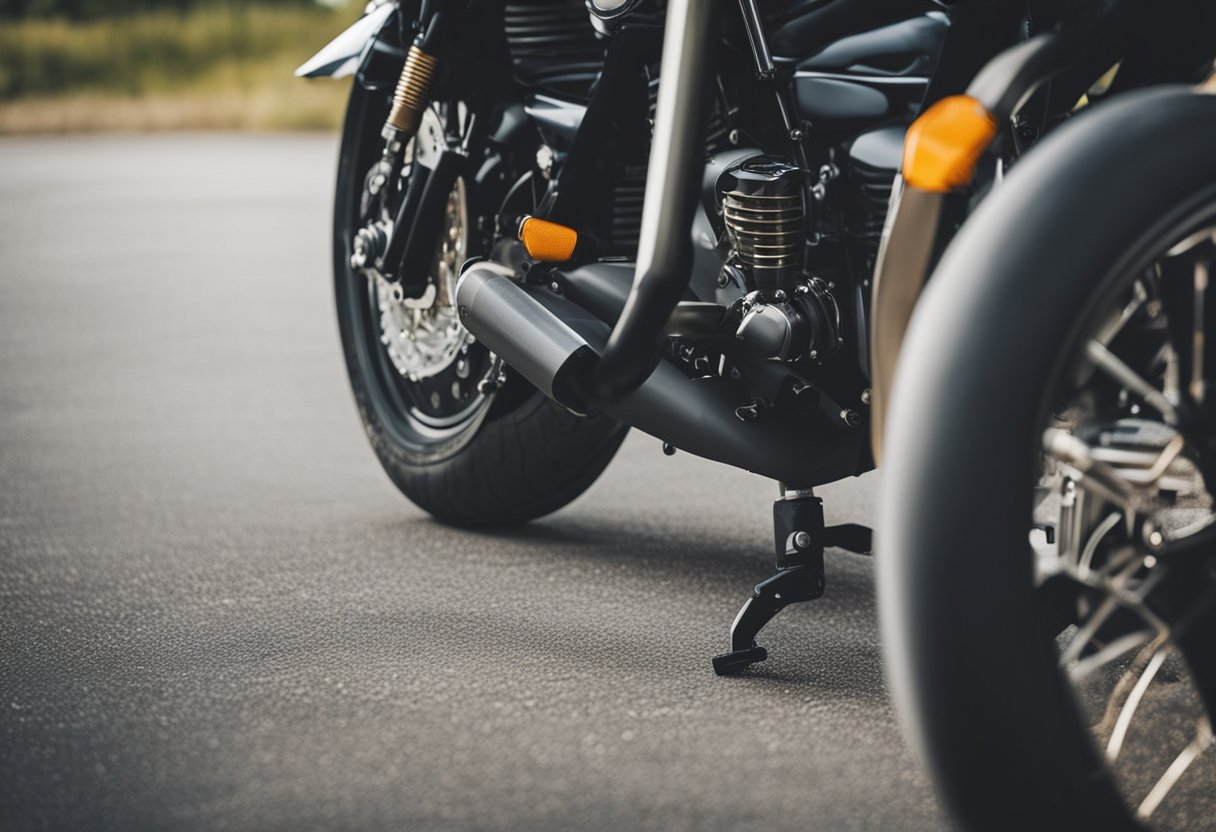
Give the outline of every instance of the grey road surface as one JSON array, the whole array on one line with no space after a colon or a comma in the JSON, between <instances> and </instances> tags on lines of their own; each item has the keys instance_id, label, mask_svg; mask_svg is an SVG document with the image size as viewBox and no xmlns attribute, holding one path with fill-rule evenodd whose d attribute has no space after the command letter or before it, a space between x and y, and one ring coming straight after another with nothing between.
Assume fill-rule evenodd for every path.
<instances>
[{"instance_id":1,"label":"grey road surface","mask_svg":"<svg viewBox=\"0 0 1216 832\"><path fill-rule=\"evenodd\" d=\"M395 492L367 446L347 388L330 301L328 227L336 142L324 137L177 136L0 142L0 828L524 830L918 830L944 827L932 794L902 742L884 691L870 561L833 552L826 598L785 612L764 638L773 658L743 679L717 679L708 666L749 586L769 573L772 483L688 456L663 457L656 439L634 434L603 478L569 509L510 534L471 534L436 524ZM829 520L866 522L873 514L873 478L824 489Z\"/></svg>"}]
</instances>

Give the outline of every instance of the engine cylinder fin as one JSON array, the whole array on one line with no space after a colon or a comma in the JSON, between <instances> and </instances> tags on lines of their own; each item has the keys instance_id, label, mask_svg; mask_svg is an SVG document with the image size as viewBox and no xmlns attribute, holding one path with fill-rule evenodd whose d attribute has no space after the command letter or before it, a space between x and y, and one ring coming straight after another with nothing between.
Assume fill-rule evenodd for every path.
<instances>
[{"instance_id":1,"label":"engine cylinder fin","mask_svg":"<svg viewBox=\"0 0 1216 832\"><path fill-rule=\"evenodd\" d=\"M724 193L723 215L732 249L744 265L754 269L784 270L799 264L803 218L801 199L796 193L776 195L750 194L737 190Z\"/></svg>"}]
</instances>

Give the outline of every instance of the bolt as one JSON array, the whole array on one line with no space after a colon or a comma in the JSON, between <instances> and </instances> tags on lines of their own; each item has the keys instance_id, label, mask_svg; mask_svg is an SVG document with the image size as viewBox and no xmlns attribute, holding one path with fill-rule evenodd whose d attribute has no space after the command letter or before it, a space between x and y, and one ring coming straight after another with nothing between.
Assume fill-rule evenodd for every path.
<instances>
[{"instance_id":1,"label":"bolt","mask_svg":"<svg viewBox=\"0 0 1216 832\"><path fill-rule=\"evenodd\" d=\"M861 420L859 414L855 411L846 408L841 411L840 416L841 420L850 428L857 427L860 423Z\"/></svg>"},{"instance_id":2,"label":"bolt","mask_svg":"<svg viewBox=\"0 0 1216 832\"><path fill-rule=\"evenodd\" d=\"M809 358L813 360L817 359L818 355L818 354L817 350L811 350L809 353Z\"/></svg>"},{"instance_id":3,"label":"bolt","mask_svg":"<svg viewBox=\"0 0 1216 832\"><path fill-rule=\"evenodd\" d=\"M728 135L728 141L733 145L738 145L741 139L739 131L736 129L732 129Z\"/></svg>"},{"instance_id":4,"label":"bolt","mask_svg":"<svg viewBox=\"0 0 1216 832\"><path fill-rule=\"evenodd\" d=\"M872 398L872 390L868 388L862 391L861 400L863 404L870 405Z\"/></svg>"},{"instance_id":5,"label":"bolt","mask_svg":"<svg viewBox=\"0 0 1216 832\"><path fill-rule=\"evenodd\" d=\"M676 452L676 448L669 443L665 442L662 445L662 451L664 455L669 456L673 456Z\"/></svg>"},{"instance_id":6,"label":"bolt","mask_svg":"<svg viewBox=\"0 0 1216 832\"><path fill-rule=\"evenodd\" d=\"M797 142L801 142L803 138L803 134L802 130L797 128L792 128L789 133L789 137L792 141Z\"/></svg>"},{"instance_id":7,"label":"bolt","mask_svg":"<svg viewBox=\"0 0 1216 832\"><path fill-rule=\"evenodd\" d=\"M561 288L559 283L556 281L552 281L549 287L552 292L556 293L560 293Z\"/></svg>"},{"instance_id":8,"label":"bolt","mask_svg":"<svg viewBox=\"0 0 1216 832\"><path fill-rule=\"evenodd\" d=\"M793 542L796 549L802 550L808 548L811 544L811 536L806 531L799 531L795 533Z\"/></svg>"}]
</instances>

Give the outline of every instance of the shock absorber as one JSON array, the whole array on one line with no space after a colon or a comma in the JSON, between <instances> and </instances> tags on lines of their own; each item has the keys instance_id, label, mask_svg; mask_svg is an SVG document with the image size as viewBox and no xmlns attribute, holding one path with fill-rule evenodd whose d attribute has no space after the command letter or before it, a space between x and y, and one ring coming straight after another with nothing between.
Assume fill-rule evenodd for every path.
<instances>
[{"instance_id":1,"label":"shock absorber","mask_svg":"<svg viewBox=\"0 0 1216 832\"><path fill-rule=\"evenodd\" d=\"M424 2L420 18L422 29L409 48L394 94L392 107L383 130L383 135L389 147L404 146L416 132L420 124L422 115L430 100L430 90L438 62L434 45L441 36L445 21L443 12L434 9L434 2Z\"/></svg>"},{"instance_id":2,"label":"shock absorber","mask_svg":"<svg viewBox=\"0 0 1216 832\"><path fill-rule=\"evenodd\" d=\"M437 58L423 50L418 43L413 43L409 50L399 79L395 89L392 108L385 124L384 138L405 144L417 131L423 113L429 101L429 92L437 62Z\"/></svg>"}]
</instances>

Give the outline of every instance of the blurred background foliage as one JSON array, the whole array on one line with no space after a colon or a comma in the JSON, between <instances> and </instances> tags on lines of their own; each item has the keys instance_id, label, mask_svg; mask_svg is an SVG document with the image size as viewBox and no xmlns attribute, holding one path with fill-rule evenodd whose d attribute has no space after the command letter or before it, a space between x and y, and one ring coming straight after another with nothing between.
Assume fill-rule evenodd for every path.
<instances>
[{"instance_id":1,"label":"blurred background foliage","mask_svg":"<svg viewBox=\"0 0 1216 832\"><path fill-rule=\"evenodd\" d=\"M347 84L294 79L291 71L354 20L362 4L320 4L314 0L0 0L0 134L121 130L204 129L321 129L334 127L340 119Z\"/></svg>"},{"instance_id":2,"label":"blurred background foliage","mask_svg":"<svg viewBox=\"0 0 1216 832\"><path fill-rule=\"evenodd\" d=\"M32 17L62 17L70 19L83 19L105 17L140 11L165 10L184 12L200 6L228 5L232 6L249 5L238 0L0 0L0 18L16 19ZM304 6L315 5L315 0L270 0L267 4Z\"/></svg>"}]
</instances>

